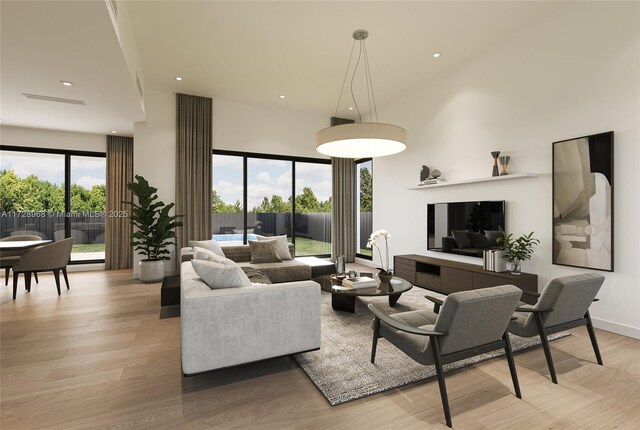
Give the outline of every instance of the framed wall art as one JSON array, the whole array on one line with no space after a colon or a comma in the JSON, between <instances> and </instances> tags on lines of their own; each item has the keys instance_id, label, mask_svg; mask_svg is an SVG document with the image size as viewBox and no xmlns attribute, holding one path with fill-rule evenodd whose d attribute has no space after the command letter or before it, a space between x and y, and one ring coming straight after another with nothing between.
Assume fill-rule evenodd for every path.
<instances>
[{"instance_id":1,"label":"framed wall art","mask_svg":"<svg viewBox=\"0 0 640 430\"><path fill-rule=\"evenodd\" d=\"M613 131L553 143L553 264L607 271L613 271L614 266L613 251L613 238L614 226L613 222L614 196Z\"/></svg>"}]
</instances>

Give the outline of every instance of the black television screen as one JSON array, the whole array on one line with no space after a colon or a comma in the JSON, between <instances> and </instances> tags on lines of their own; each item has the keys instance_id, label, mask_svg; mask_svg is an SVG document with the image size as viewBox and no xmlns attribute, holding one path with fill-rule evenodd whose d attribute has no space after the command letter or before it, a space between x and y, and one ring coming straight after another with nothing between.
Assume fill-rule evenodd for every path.
<instances>
[{"instance_id":1,"label":"black television screen","mask_svg":"<svg viewBox=\"0 0 640 430\"><path fill-rule=\"evenodd\" d=\"M427 232L428 236L427 245L428 250L444 252L477 257L483 257L483 250L498 248L497 240L505 229L505 201L476 201L474 202L460 202L428 204L427 213Z\"/></svg>"}]
</instances>

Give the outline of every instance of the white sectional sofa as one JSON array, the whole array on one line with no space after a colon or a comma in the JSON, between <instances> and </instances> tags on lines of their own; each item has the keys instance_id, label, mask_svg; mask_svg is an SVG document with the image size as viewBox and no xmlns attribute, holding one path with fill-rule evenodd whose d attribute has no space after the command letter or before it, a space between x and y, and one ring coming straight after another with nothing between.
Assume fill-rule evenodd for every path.
<instances>
[{"instance_id":1,"label":"white sectional sofa","mask_svg":"<svg viewBox=\"0 0 640 430\"><path fill-rule=\"evenodd\" d=\"M320 284L310 280L246 287L218 289L211 289L198 277L189 261L181 264L181 349L183 374L189 375L284 355L313 350L320 348Z\"/></svg>"}]
</instances>

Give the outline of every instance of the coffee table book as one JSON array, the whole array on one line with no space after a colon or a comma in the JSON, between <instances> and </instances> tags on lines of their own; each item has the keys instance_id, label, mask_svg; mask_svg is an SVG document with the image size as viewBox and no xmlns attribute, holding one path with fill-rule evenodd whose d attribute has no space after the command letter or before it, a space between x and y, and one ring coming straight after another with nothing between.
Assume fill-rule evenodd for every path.
<instances>
[{"instance_id":1,"label":"coffee table book","mask_svg":"<svg viewBox=\"0 0 640 430\"><path fill-rule=\"evenodd\" d=\"M376 280L370 277L362 276L364 277L346 278L342 281L342 286L350 288L362 288L369 287L378 285Z\"/></svg>"}]
</instances>

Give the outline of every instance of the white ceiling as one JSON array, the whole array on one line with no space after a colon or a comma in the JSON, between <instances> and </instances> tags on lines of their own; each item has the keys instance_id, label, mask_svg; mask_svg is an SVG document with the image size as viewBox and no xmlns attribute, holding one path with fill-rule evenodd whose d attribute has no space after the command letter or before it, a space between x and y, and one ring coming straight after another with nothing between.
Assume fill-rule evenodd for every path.
<instances>
[{"instance_id":1,"label":"white ceiling","mask_svg":"<svg viewBox=\"0 0 640 430\"><path fill-rule=\"evenodd\" d=\"M220 99L289 107L333 116L352 44L351 32L359 28L368 29L367 47L378 106L406 92L494 46L499 41L533 23L543 15L561 6L563 2L434 2L420 1L352 2L292 1L288 2L200 1L119 1L119 6L128 9L142 65L146 89L202 95ZM60 2L2 1L1 90L1 116L4 124L104 133L114 128L131 134L134 121L140 121L141 110L104 3L100 1ZM25 99L23 92L86 100L86 107ZM346 94L338 115L350 116L347 106L351 105ZM63 79L73 81L75 87L65 88L58 82ZM436 60L430 55L441 51L442 57ZM185 79L178 83L174 76L181 76Z\"/></svg>"}]
</instances>

